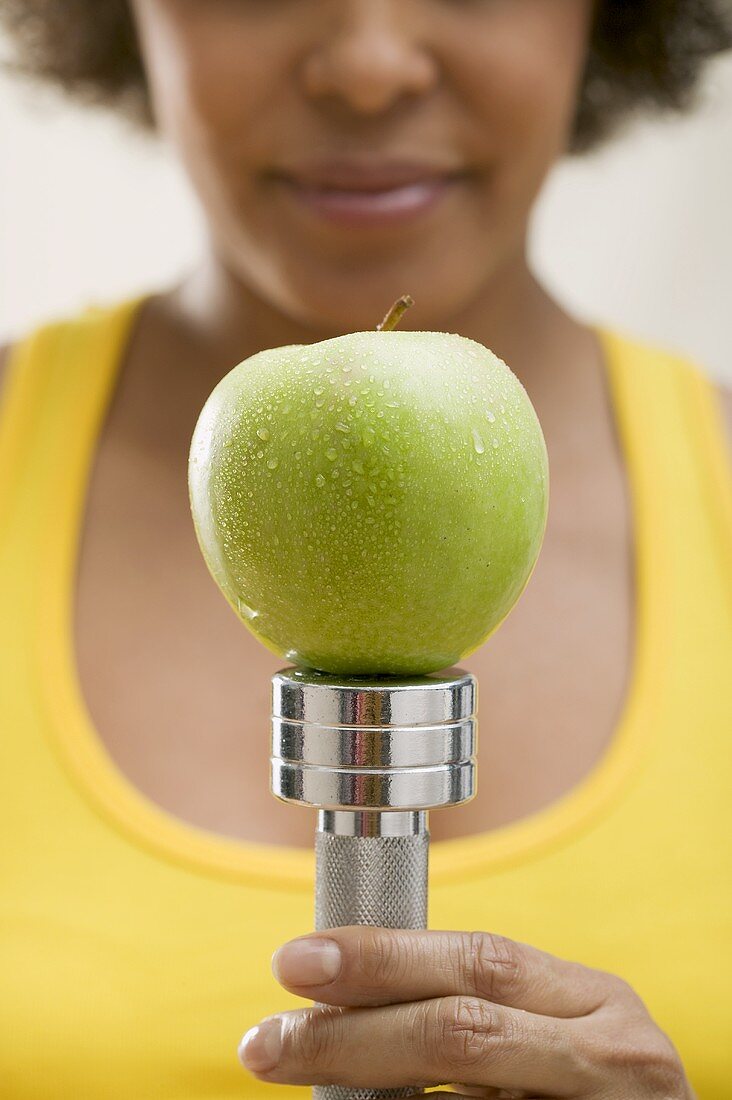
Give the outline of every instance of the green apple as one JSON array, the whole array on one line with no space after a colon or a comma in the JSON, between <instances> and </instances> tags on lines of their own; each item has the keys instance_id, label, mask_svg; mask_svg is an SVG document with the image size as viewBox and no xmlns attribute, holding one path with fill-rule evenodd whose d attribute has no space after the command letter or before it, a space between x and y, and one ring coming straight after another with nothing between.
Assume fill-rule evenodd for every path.
<instances>
[{"instance_id":1,"label":"green apple","mask_svg":"<svg viewBox=\"0 0 732 1100\"><path fill-rule=\"evenodd\" d=\"M343 675L422 674L448 667L480 646L508 614L529 580L543 539L548 507L548 456L539 422L524 388L507 366L484 346L454 333L393 330L387 320L377 330L357 332L309 345L294 345L261 351L238 365L218 383L204 406L194 431L189 462L190 500L199 543L210 570L235 612L264 645L293 663Z\"/></svg>"}]
</instances>

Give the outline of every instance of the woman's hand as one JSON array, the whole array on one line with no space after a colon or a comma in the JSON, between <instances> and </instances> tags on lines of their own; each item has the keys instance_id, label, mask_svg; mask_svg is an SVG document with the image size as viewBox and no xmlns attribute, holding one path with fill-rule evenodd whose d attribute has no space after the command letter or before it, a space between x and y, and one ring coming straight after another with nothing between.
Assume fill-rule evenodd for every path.
<instances>
[{"instance_id":1,"label":"woman's hand","mask_svg":"<svg viewBox=\"0 0 732 1100\"><path fill-rule=\"evenodd\" d=\"M276 978L291 992L325 1004L273 1015L246 1033L239 1050L243 1063L262 1080L274 1083L385 1087L430 1087L458 1081L455 1090L485 1097L570 1097L585 1100L694 1100L673 1043L653 1022L639 997L618 977L549 955L532 947L483 932L412 931L350 926L298 938L280 947L271 960Z\"/></svg>"}]
</instances>

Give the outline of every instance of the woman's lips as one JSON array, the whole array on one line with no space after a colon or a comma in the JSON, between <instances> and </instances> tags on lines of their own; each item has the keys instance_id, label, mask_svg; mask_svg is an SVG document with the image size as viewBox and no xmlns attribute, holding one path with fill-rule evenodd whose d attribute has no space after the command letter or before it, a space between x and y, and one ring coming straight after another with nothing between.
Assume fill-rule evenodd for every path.
<instances>
[{"instance_id":1,"label":"woman's lips","mask_svg":"<svg viewBox=\"0 0 732 1100\"><path fill-rule=\"evenodd\" d=\"M461 176L452 175L429 178L395 186L376 189L364 189L332 187L307 183L288 177L280 177L279 182L290 199L324 220L343 226L364 227L395 224L415 218L434 208L464 180Z\"/></svg>"}]
</instances>

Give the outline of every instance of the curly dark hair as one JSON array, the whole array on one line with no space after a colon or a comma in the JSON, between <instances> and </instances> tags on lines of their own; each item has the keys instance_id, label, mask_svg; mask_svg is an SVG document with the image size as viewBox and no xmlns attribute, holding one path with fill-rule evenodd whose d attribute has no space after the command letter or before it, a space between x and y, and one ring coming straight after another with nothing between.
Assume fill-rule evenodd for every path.
<instances>
[{"instance_id":1,"label":"curly dark hair","mask_svg":"<svg viewBox=\"0 0 732 1100\"><path fill-rule=\"evenodd\" d=\"M639 109L682 110L691 105L705 60L732 46L732 23L727 0L597 0L590 50L578 105L572 149L584 152L614 131L621 121ZM0 0L0 21L16 45L16 59L6 64L14 71L50 80L81 101L115 107L150 128L153 122L143 65L127 0Z\"/></svg>"}]
</instances>

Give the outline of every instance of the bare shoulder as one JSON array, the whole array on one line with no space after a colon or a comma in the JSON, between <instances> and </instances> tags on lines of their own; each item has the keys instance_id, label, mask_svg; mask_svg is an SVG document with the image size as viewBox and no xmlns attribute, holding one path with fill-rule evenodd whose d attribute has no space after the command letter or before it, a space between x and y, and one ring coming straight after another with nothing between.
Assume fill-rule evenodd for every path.
<instances>
[{"instance_id":1,"label":"bare shoulder","mask_svg":"<svg viewBox=\"0 0 732 1100\"><path fill-rule=\"evenodd\" d=\"M7 372L7 365L10 355L11 347L8 345L0 345L0 393L2 393L4 383L4 379Z\"/></svg>"},{"instance_id":2,"label":"bare shoulder","mask_svg":"<svg viewBox=\"0 0 732 1100\"><path fill-rule=\"evenodd\" d=\"M728 451L732 461L732 388L725 385L718 385L718 391L724 420L725 420Z\"/></svg>"},{"instance_id":3,"label":"bare shoulder","mask_svg":"<svg viewBox=\"0 0 732 1100\"><path fill-rule=\"evenodd\" d=\"M8 343L0 343L0 400L2 400L5 388L9 380L10 368L10 362L12 355L18 345L9 341Z\"/></svg>"}]
</instances>

